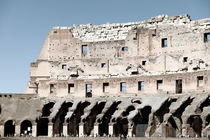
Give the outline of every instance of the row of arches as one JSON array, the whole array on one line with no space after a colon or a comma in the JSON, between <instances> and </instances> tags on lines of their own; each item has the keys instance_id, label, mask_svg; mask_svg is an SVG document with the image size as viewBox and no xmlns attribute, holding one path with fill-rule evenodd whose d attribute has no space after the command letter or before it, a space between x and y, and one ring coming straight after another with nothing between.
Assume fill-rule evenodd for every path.
<instances>
[{"instance_id":1,"label":"row of arches","mask_svg":"<svg viewBox=\"0 0 210 140\"><path fill-rule=\"evenodd\" d=\"M5 123L4 128L4 135L5 137L9 137L17 135L19 135L19 134L15 134L15 121L13 120L9 120ZM32 135L32 125L31 121L27 120L25 120L21 123L20 127L20 135L24 136L25 135Z\"/></svg>"}]
</instances>

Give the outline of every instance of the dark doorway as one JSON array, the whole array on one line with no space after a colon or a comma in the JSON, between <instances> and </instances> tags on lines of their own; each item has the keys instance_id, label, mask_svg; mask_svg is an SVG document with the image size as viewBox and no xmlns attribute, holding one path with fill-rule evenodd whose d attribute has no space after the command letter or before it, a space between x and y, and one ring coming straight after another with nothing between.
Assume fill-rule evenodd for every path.
<instances>
[{"instance_id":1,"label":"dark doorway","mask_svg":"<svg viewBox=\"0 0 210 140\"><path fill-rule=\"evenodd\" d=\"M26 135L32 135L32 123L29 121L28 120L24 120L21 124L21 134Z\"/></svg>"},{"instance_id":2,"label":"dark doorway","mask_svg":"<svg viewBox=\"0 0 210 140\"><path fill-rule=\"evenodd\" d=\"M190 116L190 117L187 122L189 125L190 123L190 127L193 128L193 129L195 133L195 137L197 134L197 137L201 137L202 125L202 121L200 117L201 116L194 115L196 116Z\"/></svg>"},{"instance_id":3,"label":"dark doorway","mask_svg":"<svg viewBox=\"0 0 210 140\"><path fill-rule=\"evenodd\" d=\"M6 137L11 136L9 137L14 136L15 132L15 122L12 120L10 120L6 122L4 126L4 136Z\"/></svg>"},{"instance_id":4,"label":"dark doorway","mask_svg":"<svg viewBox=\"0 0 210 140\"><path fill-rule=\"evenodd\" d=\"M176 80L176 93L182 93L182 80L180 79L178 80Z\"/></svg>"},{"instance_id":5,"label":"dark doorway","mask_svg":"<svg viewBox=\"0 0 210 140\"><path fill-rule=\"evenodd\" d=\"M48 118L42 118L38 120L37 123L37 136L48 136L48 122L49 124Z\"/></svg>"}]
</instances>

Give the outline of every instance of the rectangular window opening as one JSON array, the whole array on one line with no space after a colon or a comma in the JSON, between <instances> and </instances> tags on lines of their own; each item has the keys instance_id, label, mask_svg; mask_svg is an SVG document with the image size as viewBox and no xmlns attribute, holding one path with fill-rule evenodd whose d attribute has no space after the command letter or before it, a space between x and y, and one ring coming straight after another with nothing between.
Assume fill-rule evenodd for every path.
<instances>
[{"instance_id":1,"label":"rectangular window opening","mask_svg":"<svg viewBox=\"0 0 210 140\"><path fill-rule=\"evenodd\" d=\"M68 85L68 93L73 93L74 91L74 85L75 84L71 83L69 84Z\"/></svg>"},{"instance_id":2,"label":"rectangular window opening","mask_svg":"<svg viewBox=\"0 0 210 140\"><path fill-rule=\"evenodd\" d=\"M183 57L183 62L188 62L188 57Z\"/></svg>"},{"instance_id":3,"label":"rectangular window opening","mask_svg":"<svg viewBox=\"0 0 210 140\"><path fill-rule=\"evenodd\" d=\"M204 33L204 42L210 42L210 33Z\"/></svg>"},{"instance_id":4,"label":"rectangular window opening","mask_svg":"<svg viewBox=\"0 0 210 140\"><path fill-rule=\"evenodd\" d=\"M87 45L82 45L82 54L85 54L83 55L87 54Z\"/></svg>"},{"instance_id":5,"label":"rectangular window opening","mask_svg":"<svg viewBox=\"0 0 210 140\"><path fill-rule=\"evenodd\" d=\"M146 61L142 61L142 65L145 66L146 65Z\"/></svg>"},{"instance_id":6,"label":"rectangular window opening","mask_svg":"<svg viewBox=\"0 0 210 140\"><path fill-rule=\"evenodd\" d=\"M182 93L182 80L180 79L178 80L176 80L176 93Z\"/></svg>"},{"instance_id":7,"label":"rectangular window opening","mask_svg":"<svg viewBox=\"0 0 210 140\"><path fill-rule=\"evenodd\" d=\"M128 47L122 47L122 51L128 51Z\"/></svg>"},{"instance_id":8,"label":"rectangular window opening","mask_svg":"<svg viewBox=\"0 0 210 140\"><path fill-rule=\"evenodd\" d=\"M163 38L161 42L162 45L160 45L164 48L167 47L167 38Z\"/></svg>"},{"instance_id":9,"label":"rectangular window opening","mask_svg":"<svg viewBox=\"0 0 210 140\"><path fill-rule=\"evenodd\" d=\"M204 80L203 76L198 76L197 79L197 87L202 87L204 84Z\"/></svg>"},{"instance_id":10,"label":"rectangular window opening","mask_svg":"<svg viewBox=\"0 0 210 140\"><path fill-rule=\"evenodd\" d=\"M103 92L109 92L109 83L103 83Z\"/></svg>"},{"instance_id":11,"label":"rectangular window opening","mask_svg":"<svg viewBox=\"0 0 210 140\"><path fill-rule=\"evenodd\" d=\"M121 92L125 92L126 90L126 82L121 82L120 85L120 90Z\"/></svg>"},{"instance_id":12,"label":"rectangular window opening","mask_svg":"<svg viewBox=\"0 0 210 140\"><path fill-rule=\"evenodd\" d=\"M139 81L138 84L138 89L139 91L143 91L144 89L144 81Z\"/></svg>"},{"instance_id":13,"label":"rectangular window opening","mask_svg":"<svg viewBox=\"0 0 210 140\"><path fill-rule=\"evenodd\" d=\"M164 80L157 80L157 90L158 90L162 89L163 81Z\"/></svg>"},{"instance_id":14,"label":"rectangular window opening","mask_svg":"<svg viewBox=\"0 0 210 140\"><path fill-rule=\"evenodd\" d=\"M101 68L106 68L106 63L101 63Z\"/></svg>"},{"instance_id":15,"label":"rectangular window opening","mask_svg":"<svg viewBox=\"0 0 210 140\"><path fill-rule=\"evenodd\" d=\"M92 85L90 84L86 84L86 97L92 97Z\"/></svg>"},{"instance_id":16,"label":"rectangular window opening","mask_svg":"<svg viewBox=\"0 0 210 140\"><path fill-rule=\"evenodd\" d=\"M67 67L67 65L63 64L62 67L62 69L66 69Z\"/></svg>"},{"instance_id":17,"label":"rectangular window opening","mask_svg":"<svg viewBox=\"0 0 210 140\"><path fill-rule=\"evenodd\" d=\"M50 93L54 93L55 91L55 85L54 84L50 84Z\"/></svg>"}]
</instances>

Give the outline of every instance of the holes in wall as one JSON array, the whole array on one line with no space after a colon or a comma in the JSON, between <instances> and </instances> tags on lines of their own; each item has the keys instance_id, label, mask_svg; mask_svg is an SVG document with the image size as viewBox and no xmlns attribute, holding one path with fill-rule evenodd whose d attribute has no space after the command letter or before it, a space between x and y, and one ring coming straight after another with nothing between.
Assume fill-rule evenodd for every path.
<instances>
[{"instance_id":1,"label":"holes in wall","mask_svg":"<svg viewBox=\"0 0 210 140\"><path fill-rule=\"evenodd\" d=\"M65 65L64 63L62 66L62 69L66 69L67 67L66 63Z\"/></svg>"},{"instance_id":2,"label":"holes in wall","mask_svg":"<svg viewBox=\"0 0 210 140\"><path fill-rule=\"evenodd\" d=\"M87 45L82 45L82 54L85 54L83 55L87 54Z\"/></svg>"},{"instance_id":3,"label":"holes in wall","mask_svg":"<svg viewBox=\"0 0 210 140\"><path fill-rule=\"evenodd\" d=\"M182 93L182 81L183 80L180 79L176 80L176 93Z\"/></svg>"},{"instance_id":4,"label":"holes in wall","mask_svg":"<svg viewBox=\"0 0 210 140\"><path fill-rule=\"evenodd\" d=\"M188 57L183 57L183 62L185 62L183 63L188 62Z\"/></svg>"},{"instance_id":5,"label":"holes in wall","mask_svg":"<svg viewBox=\"0 0 210 140\"><path fill-rule=\"evenodd\" d=\"M163 38L161 41L161 45L163 49L164 48L167 47L168 43L167 45L167 38Z\"/></svg>"},{"instance_id":6,"label":"holes in wall","mask_svg":"<svg viewBox=\"0 0 210 140\"><path fill-rule=\"evenodd\" d=\"M163 84L163 80L157 80L157 90L163 89L162 88Z\"/></svg>"},{"instance_id":7,"label":"holes in wall","mask_svg":"<svg viewBox=\"0 0 210 140\"><path fill-rule=\"evenodd\" d=\"M109 83L103 83L103 92L109 92Z\"/></svg>"},{"instance_id":8,"label":"holes in wall","mask_svg":"<svg viewBox=\"0 0 210 140\"><path fill-rule=\"evenodd\" d=\"M120 85L120 91L122 92L126 92L126 82L121 82Z\"/></svg>"},{"instance_id":9,"label":"holes in wall","mask_svg":"<svg viewBox=\"0 0 210 140\"><path fill-rule=\"evenodd\" d=\"M145 66L146 65L146 61L142 61L142 65Z\"/></svg>"},{"instance_id":10,"label":"holes in wall","mask_svg":"<svg viewBox=\"0 0 210 140\"><path fill-rule=\"evenodd\" d=\"M101 68L106 68L106 63L101 63Z\"/></svg>"},{"instance_id":11,"label":"holes in wall","mask_svg":"<svg viewBox=\"0 0 210 140\"><path fill-rule=\"evenodd\" d=\"M50 91L51 95L53 93L55 93L55 84L50 84Z\"/></svg>"},{"instance_id":12,"label":"holes in wall","mask_svg":"<svg viewBox=\"0 0 210 140\"><path fill-rule=\"evenodd\" d=\"M210 42L210 33L204 33L204 42Z\"/></svg>"},{"instance_id":13,"label":"holes in wall","mask_svg":"<svg viewBox=\"0 0 210 140\"><path fill-rule=\"evenodd\" d=\"M144 81L139 81L138 84L138 89L139 91L143 91L144 89Z\"/></svg>"},{"instance_id":14,"label":"holes in wall","mask_svg":"<svg viewBox=\"0 0 210 140\"><path fill-rule=\"evenodd\" d=\"M57 33L57 30L56 30L54 31L53 32L53 33Z\"/></svg>"},{"instance_id":15,"label":"holes in wall","mask_svg":"<svg viewBox=\"0 0 210 140\"><path fill-rule=\"evenodd\" d=\"M128 51L128 47L126 46L124 47L122 47L122 51Z\"/></svg>"},{"instance_id":16,"label":"holes in wall","mask_svg":"<svg viewBox=\"0 0 210 140\"><path fill-rule=\"evenodd\" d=\"M86 84L86 97L92 97L92 84Z\"/></svg>"},{"instance_id":17,"label":"holes in wall","mask_svg":"<svg viewBox=\"0 0 210 140\"><path fill-rule=\"evenodd\" d=\"M197 79L197 87L202 87L204 84L204 80L203 76L198 76Z\"/></svg>"},{"instance_id":18,"label":"holes in wall","mask_svg":"<svg viewBox=\"0 0 210 140\"><path fill-rule=\"evenodd\" d=\"M73 93L74 91L74 84L73 83L69 83L68 86L68 93Z\"/></svg>"}]
</instances>

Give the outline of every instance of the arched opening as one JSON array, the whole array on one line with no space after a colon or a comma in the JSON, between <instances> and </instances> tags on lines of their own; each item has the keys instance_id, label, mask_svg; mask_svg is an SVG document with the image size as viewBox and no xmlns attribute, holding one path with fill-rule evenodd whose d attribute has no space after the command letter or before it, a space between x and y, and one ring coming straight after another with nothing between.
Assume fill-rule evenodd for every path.
<instances>
[{"instance_id":1,"label":"arched opening","mask_svg":"<svg viewBox=\"0 0 210 140\"><path fill-rule=\"evenodd\" d=\"M37 136L48 136L48 125L49 121L48 118L39 118L41 119L37 120Z\"/></svg>"},{"instance_id":2,"label":"arched opening","mask_svg":"<svg viewBox=\"0 0 210 140\"><path fill-rule=\"evenodd\" d=\"M113 127L114 127L114 136L118 137L119 136L127 137L128 131L128 120L126 118L122 119L123 118L118 118L116 121L116 122Z\"/></svg>"},{"instance_id":3,"label":"arched opening","mask_svg":"<svg viewBox=\"0 0 210 140\"><path fill-rule=\"evenodd\" d=\"M43 109L42 110L42 117L49 116L51 112L51 110L53 107L55 103L53 102L49 102L48 104L44 105Z\"/></svg>"},{"instance_id":4,"label":"arched opening","mask_svg":"<svg viewBox=\"0 0 210 140\"><path fill-rule=\"evenodd\" d=\"M99 134L100 136L107 135L108 135L109 123L111 118L113 114L117 109L117 106L122 102L120 101L116 102L114 102L104 115L101 121L101 124L100 122L97 123L100 123L99 126Z\"/></svg>"},{"instance_id":5,"label":"arched opening","mask_svg":"<svg viewBox=\"0 0 210 140\"><path fill-rule=\"evenodd\" d=\"M50 115L51 111L51 110L53 107L55 103L54 102L50 102L46 104L45 104L43 108L42 109L42 115L40 119L38 120L37 121L37 136L48 136L48 125L49 121L47 117Z\"/></svg>"},{"instance_id":6,"label":"arched opening","mask_svg":"<svg viewBox=\"0 0 210 140\"><path fill-rule=\"evenodd\" d=\"M6 137L10 137L14 136L15 132L15 121L11 120L9 120L5 123L4 128L4 136Z\"/></svg>"},{"instance_id":7,"label":"arched opening","mask_svg":"<svg viewBox=\"0 0 210 140\"><path fill-rule=\"evenodd\" d=\"M145 135L146 130L148 126L149 116L149 115L151 112L151 107L149 106L144 107L143 109L139 110L139 113L135 116L133 120L134 124L133 129L133 134L137 137L144 137Z\"/></svg>"},{"instance_id":8,"label":"arched opening","mask_svg":"<svg viewBox=\"0 0 210 140\"><path fill-rule=\"evenodd\" d=\"M59 110L57 114L53 120L53 136L61 136L61 135L63 132L63 125L65 118L66 115L69 109L73 104L74 103L68 102L64 102Z\"/></svg>"},{"instance_id":9,"label":"arched opening","mask_svg":"<svg viewBox=\"0 0 210 140\"><path fill-rule=\"evenodd\" d=\"M92 109L90 113L86 119L84 121L83 119L84 125L84 134L88 136L90 135L92 130L93 130L95 119L96 121L96 116L101 113L106 103L107 102L99 102L101 103L97 103Z\"/></svg>"},{"instance_id":10,"label":"arched opening","mask_svg":"<svg viewBox=\"0 0 210 140\"><path fill-rule=\"evenodd\" d=\"M72 115L70 119L67 119L68 127L68 134L71 136L79 136L79 124L81 120L81 117L84 113L84 108L85 108L89 105L91 104L88 102L82 102L84 103L79 103L76 109Z\"/></svg>"},{"instance_id":11,"label":"arched opening","mask_svg":"<svg viewBox=\"0 0 210 140\"><path fill-rule=\"evenodd\" d=\"M210 123L210 113L206 118L206 125L207 127Z\"/></svg>"},{"instance_id":12,"label":"arched opening","mask_svg":"<svg viewBox=\"0 0 210 140\"><path fill-rule=\"evenodd\" d=\"M24 120L21 124L21 135L25 136L30 135L31 137L32 133L32 123L30 121L26 120Z\"/></svg>"},{"instance_id":13,"label":"arched opening","mask_svg":"<svg viewBox=\"0 0 210 140\"><path fill-rule=\"evenodd\" d=\"M201 137L202 125L202 121L200 117L201 116L195 115L194 116L190 116L187 122L189 125L190 123L190 127L194 130L194 134L190 134L188 135L192 136L196 137L194 136Z\"/></svg>"}]
</instances>

